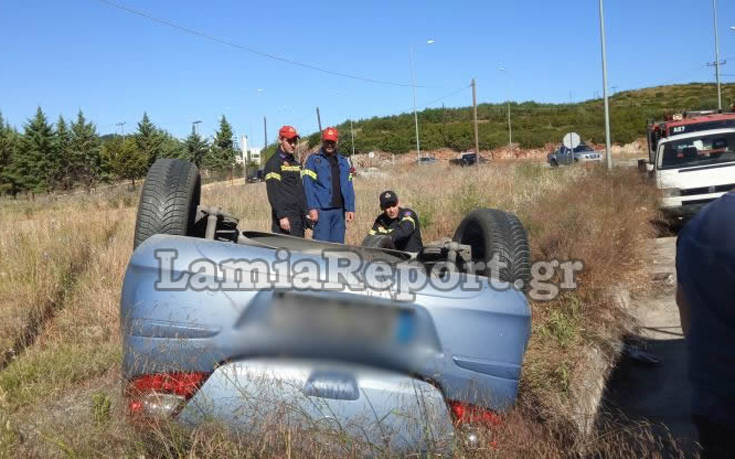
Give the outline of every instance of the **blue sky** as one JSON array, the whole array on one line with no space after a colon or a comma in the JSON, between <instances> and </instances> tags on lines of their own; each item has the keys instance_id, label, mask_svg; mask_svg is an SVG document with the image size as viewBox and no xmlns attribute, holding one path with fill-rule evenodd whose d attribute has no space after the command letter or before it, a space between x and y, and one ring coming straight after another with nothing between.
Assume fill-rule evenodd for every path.
<instances>
[{"instance_id":1,"label":"blue sky","mask_svg":"<svg viewBox=\"0 0 735 459\"><path fill-rule=\"evenodd\" d=\"M145 110L156 124L181 138L189 134L193 120L201 120L200 133L210 135L216 130L218 116L225 114L238 134L249 135L256 146L263 144L263 116L267 116L271 140L281 124L294 124L304 135L317 130L315 107L320 106L323 125L410 111L412 104L409 51L413 46L418 106L463 106L471 104L470 79L476 77L480 102L519 101L567 102L588 99L601 92L600 44L597 0L550 1L536 0L456 2L410 1L325 2L137 0L108 0L238 46L232 47L127 12L98 0L0 0L0 111L10 123L20 128L40 104L52 121L62 114L69 120L81 108L102 134L116 131L115 123L124 122L127 133L133 130ZM663 84L714 80L713 69L703 65L714 60L712 0L606 0L609 85L620 90ZM729 62L722 67L723 81L735 81L735 19L735 1L719 0L720 53ZM324 73L253 54L242 47L341 73L406 85L377 84Z\"/></svg>"}]
</instances>

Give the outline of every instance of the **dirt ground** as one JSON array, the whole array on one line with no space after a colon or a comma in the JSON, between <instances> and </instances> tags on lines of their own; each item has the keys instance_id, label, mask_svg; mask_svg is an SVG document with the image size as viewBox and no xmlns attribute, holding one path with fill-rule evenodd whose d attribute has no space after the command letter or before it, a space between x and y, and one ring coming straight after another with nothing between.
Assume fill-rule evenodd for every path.
<instances>
[{"instance_id":1,"label":"dirt ground","mask_svg":"<svg viewBox=\"0 0 735 459\"><path fill-rule=\"evenodd\" d=\"M623 357L609 380L604 400L606 412L631 421L644 420L651 422L657 435L665 436L670 432L688 456L696 454L696 430L690 419L690 405L691 388L687 376L686 349L675 300L676 275L675 262L675 249L676 237L663 237L650 242L654 256L654 262L649 270L656 287L646 296L631 299L631 311L639 323L638 335L629 337L629 344ZM648 357L654 358L658 362L647 362Z\"/></svg>"}]
</instances>

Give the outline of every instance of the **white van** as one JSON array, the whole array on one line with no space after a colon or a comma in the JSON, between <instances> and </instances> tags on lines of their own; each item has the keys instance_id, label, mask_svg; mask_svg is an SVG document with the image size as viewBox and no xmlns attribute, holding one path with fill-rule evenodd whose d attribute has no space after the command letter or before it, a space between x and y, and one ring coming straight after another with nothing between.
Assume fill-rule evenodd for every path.
<instances>
[{"instance_id":1,"label":"white van","mask_svg":"<svg viewBox=\"0 0 735 459\"><path fill-rule=\"evenodd\" d=\"M662 139L656 149L655 163L647 165L649 172L655 179L657 187L662 190L663 196L661 207L666 214L673 217L689 217L695 214L701 207L735 188L735 128L726 128L675 135Z\"/></svg>"}]
</instances>

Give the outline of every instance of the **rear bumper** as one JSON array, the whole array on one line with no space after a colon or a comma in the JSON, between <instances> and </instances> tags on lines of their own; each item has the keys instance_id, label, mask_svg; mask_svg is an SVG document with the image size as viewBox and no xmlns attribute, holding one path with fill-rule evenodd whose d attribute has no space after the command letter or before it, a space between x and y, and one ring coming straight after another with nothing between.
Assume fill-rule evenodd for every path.
<instances>
[{"instance_id":1,"label":"rear bumper","mask_svg":"<svg viewBox=\"0 0 735 459\"><path fill-rule=\"evenodd\" d=\"M177 416L177 422L193 427L204 422L218 422L237 431L257 434L286 426L335 432L392 451L449 451L454 441L454 429L446 401L438 388L426 382L403 374L331 361L280 359L254 359L229 363L218 368Z\"/></svg>"}]
</instances>

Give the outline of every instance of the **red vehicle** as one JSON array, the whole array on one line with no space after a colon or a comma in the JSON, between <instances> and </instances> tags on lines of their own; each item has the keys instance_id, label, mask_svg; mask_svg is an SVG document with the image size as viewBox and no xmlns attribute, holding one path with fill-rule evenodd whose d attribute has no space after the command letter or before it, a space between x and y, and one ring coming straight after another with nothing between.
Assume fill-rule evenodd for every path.
<instances>
[{"instance_id":1,"label":"red vehicle","mask_svg":"<svg viewBox=\"0 0 735 459\"><path fill-rule=\"evenodd\" d=\"M676 114L663 121L649 121L647 128L647 138L649 150L649 161L654 162L655 154L660 139L674 135L682 134L691 132L730 127L735 127L735 113L731 112L723 113L719 113L715 110L708 111L692 111L681 114Z\"/></svg>"}]
</instances>

